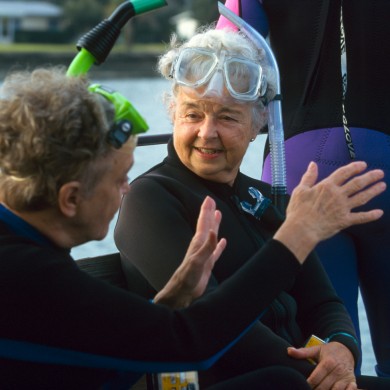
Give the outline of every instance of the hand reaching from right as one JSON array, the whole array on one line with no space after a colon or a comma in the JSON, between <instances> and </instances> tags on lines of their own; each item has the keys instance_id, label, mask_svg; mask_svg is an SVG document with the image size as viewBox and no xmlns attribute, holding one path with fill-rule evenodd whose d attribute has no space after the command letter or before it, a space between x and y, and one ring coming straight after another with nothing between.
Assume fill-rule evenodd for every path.
<instances>
[{"instance_id":1,"label":"hand reaching from right","mask_svg":"<svg viewBox=\"0 0 390 390\"><path fill-rule=\"evenodd\" d=\"M329 176L316 184L318 176L318 169L316 164L311 162L300 183L293 191L286 213L286 220L273 237L280 241L294 253L298 260L302 263L319 242L331 237L343 229L353 225L366 223L377 220L383 215L383 211L378 209L365 212L354 212L353 209L363 205L386 189L386 184L382 181L384 174L382 170L377 169L363 173L367 167L366 162L353 162L338 169Z\"/></svg>"}]
</instances>

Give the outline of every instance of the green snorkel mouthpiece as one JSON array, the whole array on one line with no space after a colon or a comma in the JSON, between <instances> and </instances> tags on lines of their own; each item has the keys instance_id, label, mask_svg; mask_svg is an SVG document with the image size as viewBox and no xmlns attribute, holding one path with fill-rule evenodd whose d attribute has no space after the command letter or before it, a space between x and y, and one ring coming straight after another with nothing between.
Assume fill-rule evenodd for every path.
<instances>
[{"instance_id":1,"label":"green snorkel mouthpiece","mask_svg":"<svg viewBox=\"0 0 390 390\"><path fill-rule=\"evenodd\" d=\"M130 136L147 131L149 127L145 121L128 100L120 93L106 86L103 86L99 84L94 84L89 86L89 90L102 96L112 103L114 107L115 114L113 127L109 130L107 141L113 146L118 149L127 141Z\"/></svg>"}]
</instances>

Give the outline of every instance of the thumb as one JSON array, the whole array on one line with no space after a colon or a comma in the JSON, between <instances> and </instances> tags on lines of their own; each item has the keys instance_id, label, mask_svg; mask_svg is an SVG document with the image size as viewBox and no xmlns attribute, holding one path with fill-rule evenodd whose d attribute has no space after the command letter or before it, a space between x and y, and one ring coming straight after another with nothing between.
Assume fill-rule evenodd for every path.
<instances>
[{"instance_id":1,"label":"thumb","mask_svg":"<svg viewBox=\"0 0 390 390\"><path fill-rule=\"evenodd\" d=\"M318 176L318 167L316 163L312 161L313 162L310 162L306 171L303 175L300 182L300 185L311 187L316 183Z\"/></svg>"},{"instance_id":2,"label":"thumb","mask_svg":"<svg viewBox=\"0 0 390 390\"><path fill-rule=\"evenodd\" d=\"M300 359L315 358L319 357L320 351L320 347L318 346L315 346L311 347L300 348L288 347L287 349L288 355L292 357Z\"/></svg>"}]
</instances>

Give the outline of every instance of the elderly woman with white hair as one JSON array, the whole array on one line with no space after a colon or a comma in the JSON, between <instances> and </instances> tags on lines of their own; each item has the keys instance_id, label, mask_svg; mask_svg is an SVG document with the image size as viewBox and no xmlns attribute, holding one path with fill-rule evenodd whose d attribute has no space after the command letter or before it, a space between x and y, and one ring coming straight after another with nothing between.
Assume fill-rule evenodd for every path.
<instances>
[{"instance_id":1,"label":"elderly woman with white hair","mask_svg":"<svg viewBox=\"0 0 390 390\"><path fill-rule=\"evenodd\" d=\"M227 239L227 247L213 270L208 289L214 289L239 270L246 267L249 259L269 242L283 222L283 218L270 201L271 186L240 173L240 166L250 142L254 140L267 121L267 104L275 95L273 70L266 63L264 51L241 33L207 28L180 46L173 37L170 49L159 60L159 70L164 77L172 81L172 92L165 98L173 125L173 135L168 145L168 156L160 163L133 181L130 190L123 200L115 233L116 243L121 253L123 268L129 277L137 267L156 291L161 289L180 263L196 227L197 210L205 196L213 198L223 215L219 233ZM311 253L297 276L290 279L288 288L281 291L253 327L212 369L200 373L201 387L262 367L276 365L289 367L304 375L311 387L357 389L354 367L359 358L355 332L348 313L332 287L315 253ZM327 192L333 183L342 192L346 191L346 178L339 169L337 181L333 175L315 185ZM314 202L307 212L307 222L321 220L324 210ZM302 348L309 337L314 334L325 341L321 346ZM270 271L264 289L270 289L281 275ZM307 244L306 239L292 239L295 248L304 248ZM278 254L269 252L267 258L277 262ZM307 170L316 176L317 169L314 163ZM330 199L328 207L337 207ZM238 294L236 301L245 305Z\"/></svg>"}]
</instances>

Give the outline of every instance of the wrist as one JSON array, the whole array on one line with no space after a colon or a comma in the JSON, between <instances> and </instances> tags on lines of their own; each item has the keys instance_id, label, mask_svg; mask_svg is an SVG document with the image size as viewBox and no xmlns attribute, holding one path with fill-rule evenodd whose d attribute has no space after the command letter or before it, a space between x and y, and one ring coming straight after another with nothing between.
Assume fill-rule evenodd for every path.
<instances>
[{"instance_id":1,"label":"wrist","mask_svg":"<svg viewBox=\"0 0 390 390\"><path fill-rule=\"evenodd\" d=\"M188 307L191 302L191 297L176 289L167 288L165 287L159 292L155 296L153 302L164 305L174 309Z\"/></svg>"},{"instance_id":2,"label":"wrist","mask_svg":"<svg viewBox=\"0 0 390 390\"><path fill-rule=\"evenodd\" d=\"M353 356L355 364L355 367L360 358L360 353L359 344L355 336L345 332L336 332L325 339L326 343L337 342L341 344L342 344L350 351Z\"/></svg>"},{"instance_id":3,"label":"wrist","mask_svg":"<svg viewBox=\"0 0 390 390\"><path fill-rule=\"evenodd\" d=\"M301 223L294 222L286 220L278 230L275 234L273 238L277 240L287 247L294 255L300 264L303 264L308 255L313 251L315 247L318 243L318 239L315 238L314 234Z\"/></svg>"},{"instance_id":4,"label":"wrist","mask_svg":"<svg viewBox=\"0 0 390 390\"><path fill-rule=\"evenodd\" d=\"M336 341L338 337L339 338L342 337L346 337L353 341L357 346L358 344L358 342L355 337L348 333L344 332L338 332L331 335L325 339L325 342Z\"/></svg>"}]
</instances>

